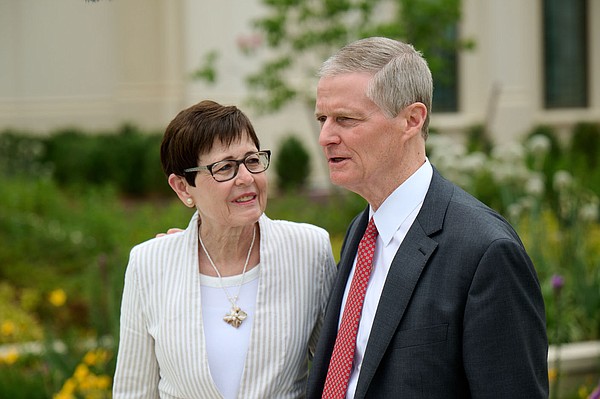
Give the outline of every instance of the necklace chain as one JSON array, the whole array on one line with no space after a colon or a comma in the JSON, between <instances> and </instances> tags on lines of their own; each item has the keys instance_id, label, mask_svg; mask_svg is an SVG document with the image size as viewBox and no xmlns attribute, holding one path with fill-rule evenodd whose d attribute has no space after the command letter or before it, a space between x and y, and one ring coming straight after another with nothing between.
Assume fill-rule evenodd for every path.
<instances>
[{"instance_id":1,"label":"necklace chain","mask_svg":"<svg viewBox=\"0 0 600 399\"><path fill-rule=\"evenodd\" d=\"M253 226L253 234L251 243L246 258L241 279L237 287L237 293L235 296L231 296L229 292L223 284L222 280L222 276L209 254L201 238L200 229L198 229L198 239L204 252L217 275L219 279L219 283L221 287L232 306L231 312L224 317L224 321L236 328L240 325L247 315L244 311L240 309L236 302L237 302L244 280L247 268L254 244L256 235L256 228Z\"/></svg>"}]
</instances>

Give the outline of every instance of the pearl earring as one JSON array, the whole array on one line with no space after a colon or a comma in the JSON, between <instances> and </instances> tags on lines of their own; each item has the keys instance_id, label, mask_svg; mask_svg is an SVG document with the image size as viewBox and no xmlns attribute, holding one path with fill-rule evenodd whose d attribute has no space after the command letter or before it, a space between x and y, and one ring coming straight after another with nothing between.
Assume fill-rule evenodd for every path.
<instances>
[{"instance_id":1,"label":"pearl earring","mask_svg":"<svg viewBox=\"0 0 600 399\"><path fill-rule=\"evenodd\" d=\"M193 200L192 198L188 198L187 197L186 202L189 206L192 206L193 204Z\"/></svg>"}]
</instances>

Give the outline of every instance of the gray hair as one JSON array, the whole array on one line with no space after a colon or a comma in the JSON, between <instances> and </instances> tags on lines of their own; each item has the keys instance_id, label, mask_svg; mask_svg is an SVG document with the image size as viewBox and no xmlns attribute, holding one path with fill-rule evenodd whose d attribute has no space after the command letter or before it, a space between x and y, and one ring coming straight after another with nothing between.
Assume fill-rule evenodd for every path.
<instances>
[{"instance_id":1,"label":"gray hair","mask_svg":"<svg viewBox=\"0 0 600 399\"><path fill-rule=\"evenodd\" d=\"M422 54L409 44L383 37L372 37L353 42L345 46L323 63L318 73L319 78L349 73L369 73L373 76L367 88L366 94L382 111L387 117L392 118L398 115L402 109L416 102L422 102L427 108L427 116L422 128L422 134L425 139L428 135L429 115L431 108L433 92L433 81L430 69Z\"/></svg>"}]
</instances>

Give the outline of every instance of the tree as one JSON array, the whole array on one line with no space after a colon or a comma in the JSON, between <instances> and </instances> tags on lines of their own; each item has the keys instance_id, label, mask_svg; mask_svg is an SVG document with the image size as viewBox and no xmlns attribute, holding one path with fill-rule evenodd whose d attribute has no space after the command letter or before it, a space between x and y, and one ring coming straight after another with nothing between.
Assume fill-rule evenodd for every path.
<instances>
[{"instance_id":1,"label":"tree","mask_svg":"<svg viewBox=\"0 0 600 399\"><path fill-rule=\"evenodd\" d=\"M251 90L250 103L256 110L264 112L276 111L291 101L299 100L305 103L312 109L314 102L315 73L321 63L343 45L357 39L372 36L384 36L409 42L422 52L428 61L436 82L441 84L453 80L454 76L444 76L449 59L459 49L470 47L472 43L461 41L455 31L460 17L460 0L263 0L263 5L267 9L266 16L253 21L255 32L262 36L269 55L258 71L247 77L247 82ZM250 55L255 52L247 51Z\"/></svg>"},{"instance_id":2,"label":"tree","mask_svg":"<svg viewBox=\"0 0 600 399\"><path fill-rule=\"evenodd\" d=\"M240 48L248 57L260 55L264 60L258 70L245 78L250 91L248 104L260 113L276 112L292 101L301 102L312 119L315 101L316 73L322 62L344 45L358 39L373 36L383 36L408 42L414 45L426 58L432 71L435 85L433 107L437 110L448 110L438 106L439 100L445 97L439 89L456 84L456 51L473 47L473 42L461 39L458 33L458 23L460 19L461 0L262 0L266 15L253 21L253 32L237 41ZM207 57L197 76L213 84L206 76L217 76L210 71L214 66L214 58Z\"/></svg>"}]
</instances>

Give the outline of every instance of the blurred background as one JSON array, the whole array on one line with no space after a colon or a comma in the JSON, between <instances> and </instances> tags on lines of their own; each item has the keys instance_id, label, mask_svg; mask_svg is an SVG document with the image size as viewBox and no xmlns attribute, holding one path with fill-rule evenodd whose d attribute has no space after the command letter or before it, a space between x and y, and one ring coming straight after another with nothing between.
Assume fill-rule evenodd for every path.
<instances>
[{"instance_id":1,"label":"blurred background","mask_svg":"<svg viewBox=\"0 0 600 399\"><path fill-rule=\"evenodd\" d=\"M546 301L553 397L588 398L600 380L600 80L600 0L275 0L0 0L0 398L110 398L123 276L130 247L174 226L185 227L191 214L170 191L160 168L158 149L164 128L179 111L205 98L241 107L253 121L263 148L273 149L273 165L269 171L271 194L267 211L270 217L304 221L327 228L337 257L347 222L366 205L360 198L331 186L317 140L318 126L314 118L315 72L320 63L346 42L378 34L411 42L426 56L434 75L435 91L428 148L430 160L443 174L506 216L521 235L537 268Z\"/></svg>"}]
</instances>

